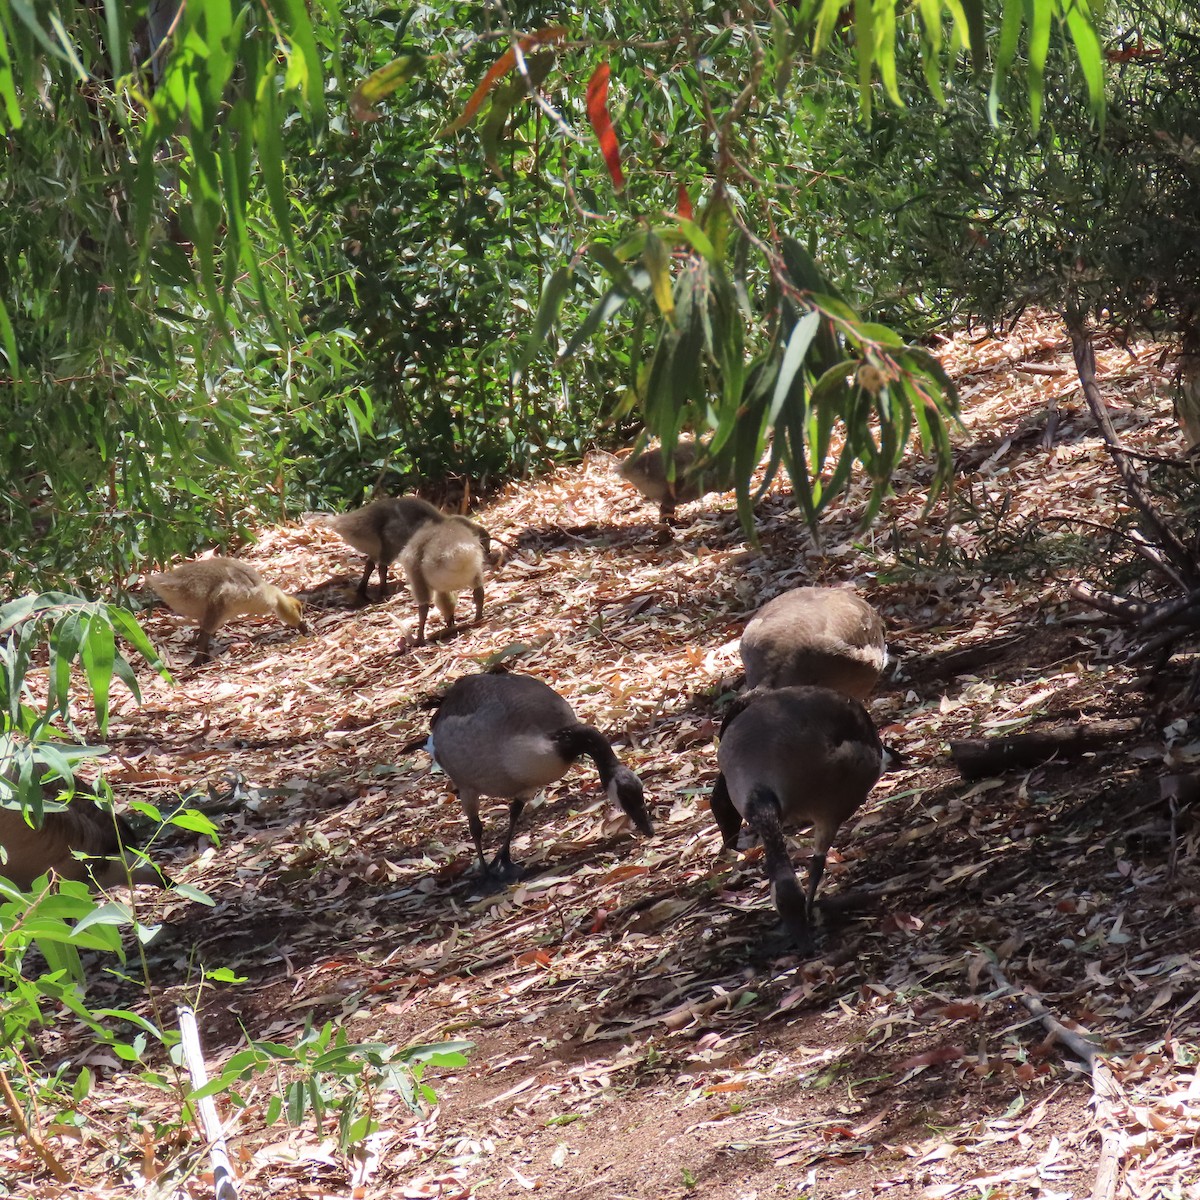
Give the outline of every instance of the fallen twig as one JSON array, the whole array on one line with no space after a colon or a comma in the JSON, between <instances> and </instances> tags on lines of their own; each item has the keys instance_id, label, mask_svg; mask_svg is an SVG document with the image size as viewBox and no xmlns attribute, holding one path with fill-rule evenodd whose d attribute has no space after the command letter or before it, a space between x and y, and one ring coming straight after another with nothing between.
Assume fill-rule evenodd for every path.
<instances>
[{"instance_id":1,"label":"fallen twig","mask_svg":"<svg viewBox=\"0 0 1200 1200\"><path fill-rule=\"evenodd\" d=\"M1087 1068L1092 1080L1092 1103L1095 1115L1094 1121L1101 1138L1101 1149L1090 1200L1112 1200L1117 1188L1124 1145L1120 1130L1115 1127L1113 1104L1123 1101L1121 1089L1106 1062L1100 1055L1100 1047L1086 1036L1065 1026L1048 1008L1039 997L1025 990L1018 991L1007 979L997 963L991 962L988 966L988 973L1004 994L1019 1000L1033 1016L1040 1020L1050 1035L1073 1053Z\"/></svg>"},{"instance_id":2,"label":"fallen twig","mask_svg":"<svg viewBox=\"0 0 1200 1200\"><path fill-rule=\"evenodd\" d=\"M1120 442L1096 381L1094 349L1078 313L1067 313L1066 322L1076 366L1085 399L1097 423L1133 506L1138 510L1154 538L1154 546L1161 556L1157 564L1171 577L1180 580L1186 588L1195 588L1198 583L1196 565L1186 546L1168 526L1124 455L1119 454Z\"/></svg>"},{"instance_id":3,"label":"fallen twig","mask_svg":"<svg viewBox=\"0 0 1200 1200\"><path fill-rule=\"evenodd\" d=\"M237 1200L237 1192L230 1160L226 1149L224 1132L213 1099L210 1094L195 1101L205 1136L209 1142L213 1173L215 1200ZM194 1091L203 1088L208 1081L194 1010L187 1006L178 1006L178 1014L182 1048Z\"/></svg>"},{"instance_id":4,"label":"fallen twig","mask_svg":"<svg viewBox=\"0 0 1200 1200\"><path fill-rule=\"evenodd\" d=\"M21 1104L13 1089L6 1073L0 1068L0 1094L2 1094L15 1130L31 1147L56 1180L61 1183L68 1183L72 1178L43 1140L37 1130L30 1127L25 1119Z\"/></svg>"}]
</instances>

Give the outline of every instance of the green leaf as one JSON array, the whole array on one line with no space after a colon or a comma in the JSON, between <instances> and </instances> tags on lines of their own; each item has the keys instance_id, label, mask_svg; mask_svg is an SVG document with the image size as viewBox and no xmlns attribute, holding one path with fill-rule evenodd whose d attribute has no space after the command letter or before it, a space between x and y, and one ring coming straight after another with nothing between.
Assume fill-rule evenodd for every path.
<instances>
[{"instance_id":1,"label":"green leaf","mask_svg":"<svg viewBox=\"0 0 1200 1200\"><path fill-rule=\"evenodd\" d=\"M773 426L788 395L797 373L800 369L822 319L819 312L813 311L806 314L794 326L786 348L776 381L766 423L769 428Z\"/></svg>"},{"instance_id":2,"label":"green leaf","mask_svg":"<svg viewBox=\"0 0 1200 1200\"><path fill-rule=\"evenodd\" d=\"M1021 29L1024 22L1025 0L1004 0L1002 17L988 104L989 119L993 125L998 124L999 103L1002 88L1007 78L1016 54Z\"/></svg>"},{"instance_id":3,"label":"green leaf","mask_svg":"<svg viewBox=\"0 0 1200 1200\"><path fill-rule=\"evenodd\" d=\"M1105 92L1102 48L1093 23L1077 4L1068 0L1066 11L1066 22L1077 51L1078 61L1085 78L1094 113L1102 122L1105 112Z\"/></svg>"},{"instance_id":4,"label":"green leaf","mask_svg":"<svg viewBox=\"0 0 1200 1200\"><path fill-rule=\"evenodd\" d=\"M120 0L104 0L104 10L107 30L106 47L108 51L111 75L114 80L118 80L126 71L124 52L129 43L129 38L126 23L126 5Z\"/></svg>"},{"instance_id":5,"label":"green leaf","mask_svg":"<svg viewBox=\"0 0 1200 1200\"><path fill-rule=\"evenodd\" d=\"M614 315L621 308L628 298L628 294L618 288L613 288L596 303L568 342L558 361L563 362L573 357L583 345L587 343L596 331Z\"/></svg>"},{"instance_id":6,"label":"green leaf","mask_svg":"<svg viewBox=\"0 0 1200 1200\"><path fill-rule=\"evenodd\" d=\"M682 239L712 264L716 264L718 260L717 252L712 242L707 235L694 221L681 217L677 219L675 230L666 231L674 241L675 235L682 235Z\"/></svg>"},{"instance_id":7,"label":"green leaf","mask_svg":"<svg viewBox=\"0 0 1200 1200\"><path fill-rule=\"evenodd\" d=\"M210 907L215 907L216 900L207 893L200 889L186 883L176 882L172 886L171 891L182 897Z\"/></svg>"},{"instance_id":8,"label":"green leaf","mask_svg":"<svg viewBox=\"0 0 1200 1200\"><path fill-rule=\"evenodd\" d=\"M401 1057L407 1062L429 1063L434 1065L457 1066L466 1065L466 1055L475 1048L475 1043L467 1040L449 1040L438 1043L413 1045L405 1048L401 1053ZM440 1061L447 1056L454 1061Z\"/></svg>"},{"instance_id":9,"label":"green leaf","mask_svg":"<svg viewBox=\"0 0 1200 1200\"><path fill-rule=\"evenodd\" d=\"M197 810L186 808L171 815L167 820L167 824L217 840L218 828L207 815Z\"/></svg>"},{"instance_id":10,"label":"green leaf","mask_svg":"<svg viewBox=\"0 0 1200 1200\"><path fill-rule=\"evenodd\" d=\"M87 618L81 646L81 659L91 693L98 727L102 733L106 730L108 719L108 700L114 665L115 645L112 626L101 616L94 614Z\"/></svg>"},{"instance_id":11,"label":"green leaf","mask_svg":"<svg viewBox=\"0 0 1200 1200\"><path fill-rule=\"evenodd\" d=\"M376 110L379 101L391 95L424 68L424 57L414 53L407 53L394 59L383 67L377 69L357 85L349 98L349 108L356 120L364 122L379 119L381 115Z\"/></svg>"},{"instance_id":12,"label":"green leaf","mask_svg":"<svg viewBox=\"0 0 1200 1200\"><path fill-rule=\"evenodd\" d=\"M109 902L95 907L86 916L79 920L75 927L76 935L95 925L107 925L119 927L123 927L132 923L132 913L127 905L113 902Z\"/></svg>"},{"instance_id":13,"label":"green leaf","mask_svg":"<svg viewBox=\"0 0 1200 1200\"><path fill-rule=\"evenodd\" d=\"M854 0L854 15L855 47L858 64L858 85L860 113L864 120L869 119L871 108L871 84L873 76L875 53L874 17L872 0Z\"/></svg>"},{"instance_id":14,"label":"green leaf","mask_svg":"<svg viewBox=\"0 0 1200 1200\"><path fill-rule=\"evenodd\" d=\"M1051 33L1052 7L1048 0L1032 3L1032 15L1029 45L1029 61L1030 71L1028 81L1031 123L1035 131L1039 127L1044 88L1044 73Z\"/></svg>"},{"instance_id":15,"label":"green leaf","mask_svg":"<svg viewBox=\"0 0 1200 1200\"><path fill-rule=\"evenodd\" d=\"M515 103L525 97L526 93L523 81L518 77L500 84L493 92L488 115L480 127L480 142L483 149L485 162L502 179L504 174L498 162L500 144L504 129Z\"/></svg>"},{"instance_id":16,"label":"green leaf","mask_svg":"<svg viewBox=\"0 0 1200 1200\"><path fill-rule=\"evenodd\" d=\"M675 304L670 272L670 256L664 242L651 232L646 237L642 252L642 261L649 274L654 299L662 316L673 325L675 321Z\"/></svg>"},{"instance_id":17,"label":"green leaf","mask_svg":"<svg viewBox=\"0 0 1200 1200\"><path fill-rule=\"evenodd\" d=\"M74 612L66 615L56 624L50 638L50 656L49 687L47 700L48 710L66 715L69 707L71 669L80 648L85 626L85 620L81 612Z\"/></svg>"},{"instance_id":18,"label":"green leaf","mask_svg":"<svg viewBox=\"0 0 1200 1200\"><path fill-rule=\"evenodd\" d=\"M561 266L554 271L545 285L533 327L515 367L515 373L519 376L525 371L534 356L545 340L546 336L557 317L570 284L571 274L567 267Z\"/></svg>"}]
</instances>

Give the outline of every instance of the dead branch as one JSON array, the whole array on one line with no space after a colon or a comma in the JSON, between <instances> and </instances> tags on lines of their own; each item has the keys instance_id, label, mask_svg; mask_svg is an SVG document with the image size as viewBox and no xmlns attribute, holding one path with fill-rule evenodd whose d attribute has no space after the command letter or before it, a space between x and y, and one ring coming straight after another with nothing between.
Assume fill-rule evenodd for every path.
<instances>
[{"instance_id":1,"label":"dead branch","mask_svg":"<svg viewBox=\"0 0 1200 1200\"><path fill-rule=\"evenodd\" d=\"M1168 650L1177 642L1197 631L1197 624L1188 624L1175 626L1160 633L1146 642L1129 655L1129 662L1137 662L1152 658L1164 650ZM1200 609L1194 611L1200 617Z\"/></svg>"},{"instance_id":2,"label":"dead branch","mask_svg":"<svg viewBox=\"0 0 1200 1200\"><path fill-rule=\"evenodd\" d=\"M950 742L951 759L965 780L1002 773L1007 770L1036 766L1056 757L1076 757L1091 750L1109 747L1113 742L1137 733L1142 727L1139 719L1114 719L1086 724L1078 723L1060 729L985 739L972 739Z\"/></svg>"},{"instance_id":3,"label":"dead branch","mask_svg":"<svg viewBox=\"0 0 1200 1200\"><path fill-rule=\"evenodd\" d=\"M1141 619L1139 631L1143 634L1152 632L1190 609L1200 606L1200 591L1191 591L1187 595L1156 605Z\"/></svg>"},{"instance_id":4,"label":"dead branch","mask_svg":"<svg viewBox=\"0 0 1200 1200\"><path fill-rule=\"evenodd\" d=\"M998 964L991 961L988 965L988 972L1004 994L1020 1000L1030 1013L1041 1021L1049 1034L1079 1058L1090 1071L1094 1068L1100 1047L1088 1038L1062 1024L1037 996L1025 990L1018 991L1007 979Z\"/></svg>"},{"instance_id":5,"label":"dead branch","mask_svg":"<svg viewBox=\"0 0 1200 1200\"><path fill-rule=\"evenodd\" d=\"M1120 596L1100 590L1085 582L1078 582L1068 586L1068 594L1086 604L1121 620L1130 622L1141 621L1156 607L1140 600Z\"/></svg>"},{"instance_id":6,"label":"dead branch","mask_svg":"<svg viewBox=\"0 0 1200 1200\"><path fill-rule=\"evenodd\" d=\"M1200 583L1192 557L1178 537L1166 525L1143 486L1128 458L1114 449L1121 445L1096 381L1094 349L1078 313L1067 313L1066 322L1078 374L1085 399L1098 425L1131 501L1141 514L1158 548L1191 589Z\"/></svg>"}]
</instances>

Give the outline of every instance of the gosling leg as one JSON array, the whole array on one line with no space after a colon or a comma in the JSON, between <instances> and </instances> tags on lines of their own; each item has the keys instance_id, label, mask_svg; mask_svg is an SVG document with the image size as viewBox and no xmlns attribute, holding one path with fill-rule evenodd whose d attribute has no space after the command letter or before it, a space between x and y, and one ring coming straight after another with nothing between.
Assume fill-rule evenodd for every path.
<instances>
[{"instance_id":1,"label":"gosling leg","mask_svg":"<svg viewBox=\"0 0 1200 1200\"><path fill-rule=\"evenodd\" d=\"M434 596L434 600L443 618L446 636L454 636L456 629L455 615L456 601L456 596L449 593L437 592Z\"/></svg>"},{"instance_id":2,"label":"gosling leg","mask_svg":"<svg viewBox=\"0 0 1200 1200\"><path fill-rule=\"evenodd\" d=\"M418 604L418 628L415 643L416 646L421 646L425 644L425 635L426 623L430 606L428 603Z\"/></svg>"},{"instance_id":3,"label":"gosling leg","mask_svg":"<svg viewBox=\"0 0 1200 1200\"><path fill-rule=\"evenodd\" d=\"M359 584L356 590L356 595L360 604L364 605L368 603L368 582L375 565L374 560L367 558L365 568Z\"/></svg>"},{"instance_id":4,"label":"gosling leg","mask_svg":"<svg viewBox=\"0 0 1200 1200\"><path fill-rule=\"evenodd\" d=\"M211 651L211 633L201 628L197 641L197 651L190 665L194 666L202 665L213 658Z\"/></svg>"}]
</instances>

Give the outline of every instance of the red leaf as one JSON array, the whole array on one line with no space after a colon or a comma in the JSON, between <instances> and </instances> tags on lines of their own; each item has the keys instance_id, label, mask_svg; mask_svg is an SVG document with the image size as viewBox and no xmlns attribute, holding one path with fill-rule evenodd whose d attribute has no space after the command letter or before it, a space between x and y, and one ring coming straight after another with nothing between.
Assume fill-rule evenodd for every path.
<instances>
[{"instance_id":1,"label":"red leaf","mask_svg":"<svg viewBox=\"0 0 1200 1200\"><path fill-rule=\"evenodd\" d=\"M681 183L677 185L677 212L680 217L687 220L692 220L694 216L694 212L691 200L685 185Z\"/></svg>"},{"instance_id":2,"label":"red leaf","mask_svg":"<svg viewBox=\"0 0 1200 1200\"><path fill-rule=\"evenodd\" d=\"M619 144L607 110L607 98L610 69L608 63L602 63L594 72L587 85L586 102L588 118L597 137L606 165L615 187L619 190L623 188L624 178L621 166Z\"/></svg>"},{"instance_id":3,"label":"red leaf","mask_svg":"<svg viewBox=\"0 0 1200 1200\"><path fill-rule=\"evenodd\" d=\"M453 133L464 126L473 118L496 83L514 67L516 60L515 50L510 48L494 63L472 94L460 115L442 130L443 136ZM561 27L547 27L518 39L519 47L524 51L537 44L564 40L568 31Z\"/></svg>"}]
</instances>

